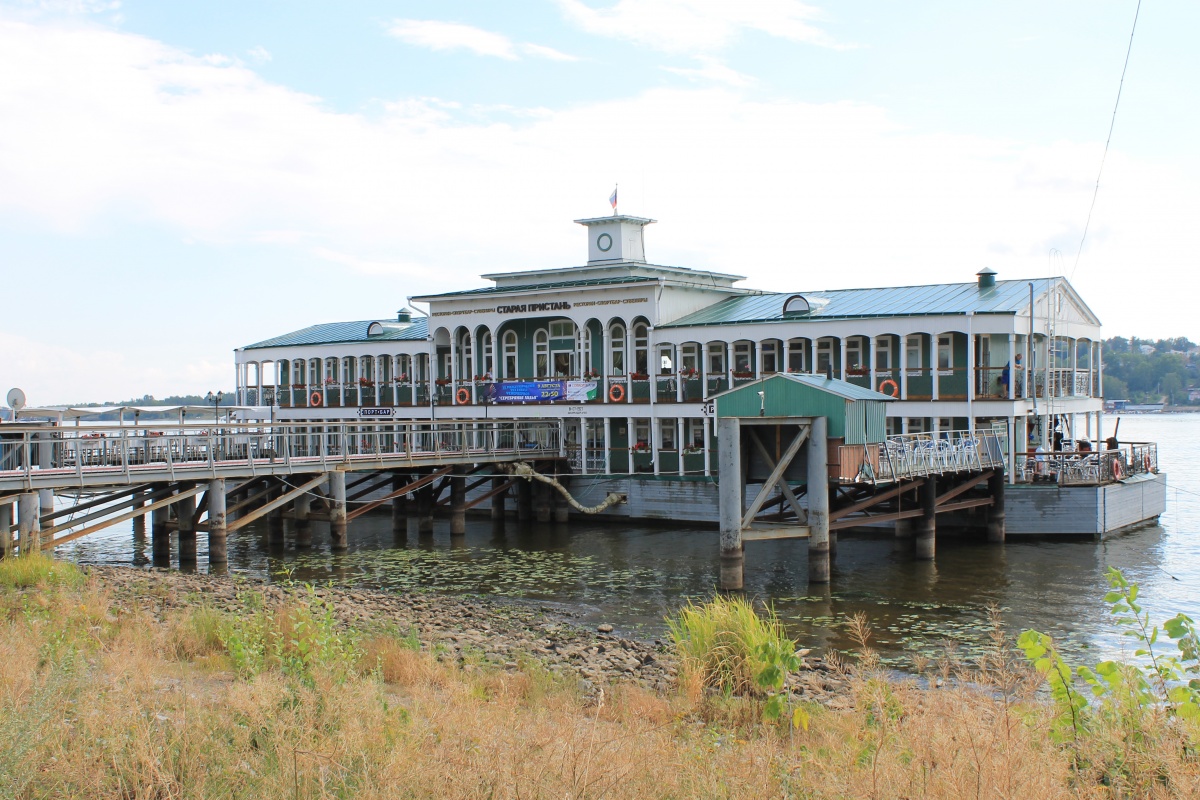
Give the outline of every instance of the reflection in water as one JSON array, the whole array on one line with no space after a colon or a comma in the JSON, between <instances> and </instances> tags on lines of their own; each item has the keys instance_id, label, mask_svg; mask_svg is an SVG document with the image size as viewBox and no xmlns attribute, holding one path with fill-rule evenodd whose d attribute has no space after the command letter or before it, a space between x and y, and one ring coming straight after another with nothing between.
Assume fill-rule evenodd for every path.
<instances>
[{"instance_id":1,"label":"reflection in water","mask_svg":"<svg viewBox=\"0 0 1200 800\"><path fill-rule=\"evenodd\" d=\"M1188 589L1200 586L1200 476L1184 455L1200 437L1200 416L1182 417L1131 417L1122 422L1121 439L1160 441L1160 463L1171 470L1168 509L1161 523L1105 542L1013 540L1000 548L972 538L940 537L936 563L914 560L910 540L899 542L890 534L841 536L830 585L809 588L806 544L798 540L748 543L744 592L774 605L804 647L850 649L844 623L848 615L864 611L874 628L874 643L889 660L902 661L908 652L938 653L947 639L966 652L987 644L989 604L1001 607L1010 630L1034 627L1053 634L1069 654L1095 659L1120 652L1122 643L1101 600L1107 587L1103 573L1113 564L1142 586L1142 598L1157 620L1179 611L1200 616L1200 595ZM438 520L433 536L394 534L388 514L367 515L352 523L349 552L331 554L328 524L312 523L313 548L294 548L295 533L289 521L283 549L272 545L266 524L249 526L228 539L230 569L277 576L287 569L297 579L376 587L397 592L438 591L497 595L571 605L589 623L607 621L654 636L663 632L663 617L687 599L709 596L718 582L717 533L710 529L668 529L579 522L557 525L470 518L463 539L451 540L446 520ZM148 544L127 525L72 543L62 553L85 563L147 564ZM199 568L207 570L204 536L200 536Z\"/></svg>"}]
</instances>

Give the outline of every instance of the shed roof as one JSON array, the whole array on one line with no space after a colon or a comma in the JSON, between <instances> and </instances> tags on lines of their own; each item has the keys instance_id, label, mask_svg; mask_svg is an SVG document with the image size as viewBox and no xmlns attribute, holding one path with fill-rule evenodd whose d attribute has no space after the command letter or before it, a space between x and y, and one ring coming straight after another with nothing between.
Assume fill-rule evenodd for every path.
<instances>
[{"instance_id":1,"label":"shed roof","mask_svg":"<svg viewBox=\"0 0 1200 800\"><path fill-rule=\"evenodd\" d=\"M896 399L890 395L886 394L842 380L828 378L822 375L787 373L779 373L774 376L799 383L840 397L847 400L868 400L891 401Z\"/></svg>"},{"instance_id":2,"label":"shed roof","mask_svg":"<svg viewBox=\"0 0 1200 800\"><path fill-rule=\"evenodd\" d=\"M1028 281L1024 280L997 281L993 287L982 289L975 282L916 286L778 293L731 297L660 327L682 327L791 320L962 314L1013 314L1029 309ZM797 293L810 300L825 301L813 303L812 311L802 316L784 316L783 309L785 301Z\"/></svg>"},{"instance_id":3,"label":"shed roof","mask_svg":"<svg viewBox=\"0 0 1200 800\"><path fill-rule=\"evenodd\" d=\"M329 344L353 342L399 341L424 340L427 336L428 325L426 318L417 318L408 323L400 323L393 319L325 323L313 325L296 331L248 345L243 348L247 350L289 346ZM367 337L370 326L376 322L381 323L382 333Z\"/></svg>"}]
</instances>

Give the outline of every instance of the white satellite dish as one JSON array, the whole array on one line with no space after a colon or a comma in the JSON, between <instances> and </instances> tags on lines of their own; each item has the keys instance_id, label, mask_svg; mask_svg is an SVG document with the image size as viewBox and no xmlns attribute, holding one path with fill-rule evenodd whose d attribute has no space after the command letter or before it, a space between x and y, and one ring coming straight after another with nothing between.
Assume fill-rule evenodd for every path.
<instances>
[{"instance_id":1,"label":"white satellite dish","mask_svg":"<svg viewBox=\"0 0 1200 800\"><path fill-rule=\"evenodd\" d=\"M7 402L9 406L15 412L19 412L26 404L26 397L23 391L19 388L11 388L7 395Z\"/></svg>"}]
</instances>

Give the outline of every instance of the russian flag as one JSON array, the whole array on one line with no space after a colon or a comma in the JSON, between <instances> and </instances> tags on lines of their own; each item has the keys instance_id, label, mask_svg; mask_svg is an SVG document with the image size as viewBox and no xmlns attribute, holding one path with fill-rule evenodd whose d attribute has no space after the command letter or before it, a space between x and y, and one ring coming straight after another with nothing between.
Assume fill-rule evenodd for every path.
<instances>
[{"instance_id":1,"label":"russian flag","mask_svg":"<svg viewBox=\"0 0 1200 800\"><path fill-rule=\"evenodd\" d=\"M616 186L613 192L609 199L611 205L615 212L617 206L618 193Z\"/></svg>"}]
</instances>

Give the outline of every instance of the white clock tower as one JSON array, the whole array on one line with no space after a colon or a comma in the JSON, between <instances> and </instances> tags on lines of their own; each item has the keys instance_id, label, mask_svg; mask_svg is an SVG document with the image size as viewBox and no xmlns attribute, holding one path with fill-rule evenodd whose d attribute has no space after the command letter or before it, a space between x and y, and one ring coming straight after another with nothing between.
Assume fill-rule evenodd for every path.
<instances>
[{"instance_id":1,"label":"white clock tower","mask_svg":"<svg viewBox=\"0 0 1200 800\"><path fill-rule=\"evenodd\" d=\"M653 224L656 220L623 215L615 215L607 217L574 220L575 222L585 226L588 232L588 265L625 263L646 263L644 243L644 229L646 225Z\"/></svg>"}]
</instances>

